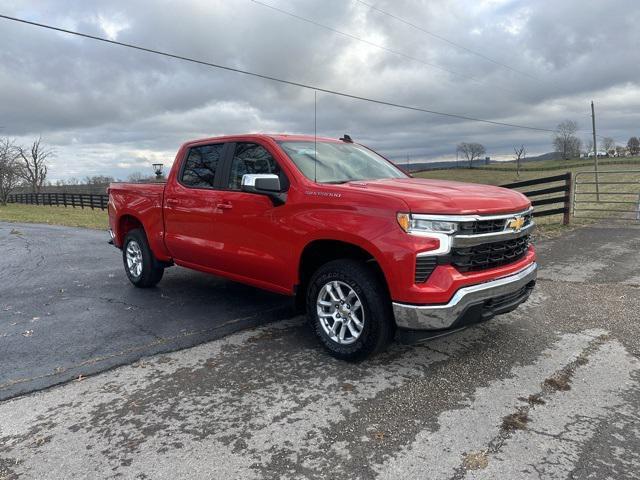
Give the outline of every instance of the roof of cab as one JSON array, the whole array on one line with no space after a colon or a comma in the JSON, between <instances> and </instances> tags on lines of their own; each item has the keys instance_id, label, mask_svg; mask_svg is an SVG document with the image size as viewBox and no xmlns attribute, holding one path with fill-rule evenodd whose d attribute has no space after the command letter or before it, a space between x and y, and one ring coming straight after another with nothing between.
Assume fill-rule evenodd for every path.
<instances>
[{"instance_id":1,"label":"roof of cab","mask_svg":"<svg viewBox=\"0 0 640 480\"><path fill-rule=\"evenodd\" d=\"M282 141L314 141L338 143L343 143L341 140L333 138L321 137L315 137L311 135L282 134L252 133L250 134L240 134L194 139L184 143L186 144L190 144L214 141L221 141L243 139L243 140L260 139L271 139L277 142Z\"/></svg>"}]
</instances>

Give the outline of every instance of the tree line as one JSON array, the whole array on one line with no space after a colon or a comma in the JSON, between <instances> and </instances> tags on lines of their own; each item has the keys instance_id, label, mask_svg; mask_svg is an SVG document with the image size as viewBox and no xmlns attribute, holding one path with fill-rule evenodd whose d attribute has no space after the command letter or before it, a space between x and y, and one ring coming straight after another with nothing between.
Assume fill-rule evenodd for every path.
<instances>
[{"instance_id":1,"label":"tree line","mask_svg":"<svg viewBox=\"0 0 640 480\"><path fill-rule=\"evenodd\" d=\"M636 156L640 154L640 139L635 136L630 137L626 145L617 145L615 140L610 137L603 137L597 141L601 148L594 151L593 139L589 138L584 144L585 148L577 135L578 129L578 123L572 120L565 120L558 125L553 136L553 141L554 151L561 155L561 159L571 159L580 157L583 152L588 156L591 154L600 156L602 151L602 155L611 156Z\"/></svg>"},{"instance_id":2,"label":"tree line","mask_svg":"<svg viewBox=\"0 0 640 480\"><path fill-rule=\"evenodd\" d=\"M10 194L19 186L25 186L35 193L39 193L45 184L48 172L48 160L55 155L54 150L47 147L42 143L41 138L35 139L28 148L17 144L12 139L1 137L0 142L0 204L5 205Z\"/></svg>"},{"instance_id":3,"label":"tree line","mask_svg":"<svg viewBox=\"0 0 640 480\"><path fill-rule=\"evenodd\" d=\"M156 179L155 175L146 175L140 172L134 172L127 176L126 180L116 178L112 176L104 175L85 176L84 178L72 177L65 179L60 179L53 182L47 182L48 186L62 187L65 186L97 186L108 185L109 183L126 181L133 183L142 183L154 181Z\"/></svg>"},{"instance_id":4,"label":"tree line","mask_svg":"<svg viewBox=\"0 0 640 480\"><path fill-rule=\"evenodd\" d=\"M617 145L615 140L610 137L602 137L598 143L601 147L594 153L593 141L589 138L584 144L586 150L583 149L583 143L577 135L578 129L578 123L572 120L565 120L558 124L552 136L552 147L561 159L568 160L580 157L584 153L587 157L591 154L600 156L604 155L619 157L640 155L640 138L633 136L629 138L626 145ZM468 167L473 168L474 162L486 154L486 149L482 144L462 142L457 145L456 153L468 162ZM519 173L521 164L526 155L526 148L523 144L514 146L514 157L517 172Z\"/></svg>"},{"instance_id":5,"label":"tree line","mask_svg":"<svg viewBox=\"0 0 640 480\"><path fill-rule=\"evenodd\" d=\"M72 177L65 180L58 180L54 183L48 182L48 169L50 160L55 156L55 150L46 146L39 137L26 147L18 144L12 139L5 137L0 137L0 205L6 205L9 195L19 188L27 189L33 193L41 193L45 186L63 186L98 185L103 186L118 180L111 176L99 175L87 176L82 179ZM145 175L139 172L134 172L128 176L127 181L137 183L152 181L156 178L152 175Z\"/></svg>"}]
</instances>

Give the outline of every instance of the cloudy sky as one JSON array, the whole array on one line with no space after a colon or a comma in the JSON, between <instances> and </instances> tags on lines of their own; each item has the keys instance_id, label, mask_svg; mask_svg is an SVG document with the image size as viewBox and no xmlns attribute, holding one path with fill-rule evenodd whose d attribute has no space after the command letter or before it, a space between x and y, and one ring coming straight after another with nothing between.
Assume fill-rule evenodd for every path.
<instances>
[{"instance_id":1,"label":"cloudy sky","mask_svg":"<svg viewBox=\"0 0 640 480\"><path fill-rule=\"evenodd\" d=\"M550 129L566 118L578 121L584 141L590 128L590 99L596 102L599 132L625 144L629 136L640 134L640 5L637 0L598 1L570 0L369 0L365 2L460 46L453 45L383 14L357 0L260 0L266 4L346 33L350 37L292 17L250 0L109 0L0 0L0 13L330 89L445 112ZM213 135L248 132L314 133L314 93L310 91L19 24L0 18L0 135L14 137L25 144L39 134L57 153L50 170L52 179L104 174L125 178L134 171L151 172L150 162L160 161L169 166L178 147L184 140ZM514 144L524 144L531 155L551 151L550 134L465 121L320 94L317 100L318 135L337 137L344 132L398 161L452 159L459 141L481 141L492 158L511 153Z\"/></svg>"}]
</instances>

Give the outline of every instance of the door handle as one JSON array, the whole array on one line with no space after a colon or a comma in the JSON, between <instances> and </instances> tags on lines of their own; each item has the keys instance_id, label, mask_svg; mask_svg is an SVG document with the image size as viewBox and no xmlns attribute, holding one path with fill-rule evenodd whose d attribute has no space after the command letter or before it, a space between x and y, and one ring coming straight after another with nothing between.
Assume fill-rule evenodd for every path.
<instances>
[{"instance_id":1,"label":"door handle","mask_svg":"<svg viewBox=\"0 0 640 480\"><path fill-rule=\"evenodd\" d=\"M169 205L176 205L180 202L176 199L174 199L168 198L170 199L166 199L166 204Z\"/></svg>"},{"instance_id":2,"label":"door handle","mask_svg":"<svg viewBox=\"0 0 640 480\"><path fill-rule=\"evenodd\" d=\"M227 209L232 209L232 204L229 202L220 202L222 203L217 203L216 206L217 209L224 209L229 210Z\"/></svg>"}]
</instances>

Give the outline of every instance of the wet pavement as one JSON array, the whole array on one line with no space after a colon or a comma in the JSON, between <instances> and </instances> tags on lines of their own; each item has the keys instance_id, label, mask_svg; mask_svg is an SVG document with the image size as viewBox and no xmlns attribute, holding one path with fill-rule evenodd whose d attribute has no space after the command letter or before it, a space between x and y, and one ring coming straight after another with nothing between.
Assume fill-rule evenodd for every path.
<instances>
[{"instance_id":1,"label":"wet pavement","mask_svg":"<svg viewBox=\"0 0 640 480\"><path fill-rule=\"evenodd\" d=\"M0 400L132 362L144 356L192 346L250 327L293 316L292 303L287 298L203 274L179 268L169 268L156 289L137 289L127 282L120 251L107 243L108 233L103 231L45 225L10 224L0 222L0 345Z\"/></svg>"},{"instance_id":2,"label":"wet pavement","mask_svg":"<svg viewBox=\"0 0 640 480\"><path fill-rule=\"evenodd\" d=\"M640 478L640 230L631 227L591 226L539 244L541 269L537 287L529 302L514 312L455 334L415 346L394 345L385 353L358 364L336 361L322 351L301 318L291 318L248 329L188 349L138 358L132 364L0 403L0 478L7 478L387 478L473 479L572 478L577 479ZM196 274L176 269L175 289L184 281L205 282ZM6 338L0 338L3 366L15 360L5 354ZM229 283L211 279L211 296ZM169 286L161 284L163 295L171 295ZM11 337L16 342L35 338L31 337ZM107 268L122 268L114 260Z\"/></svg>"}]
</instances>

